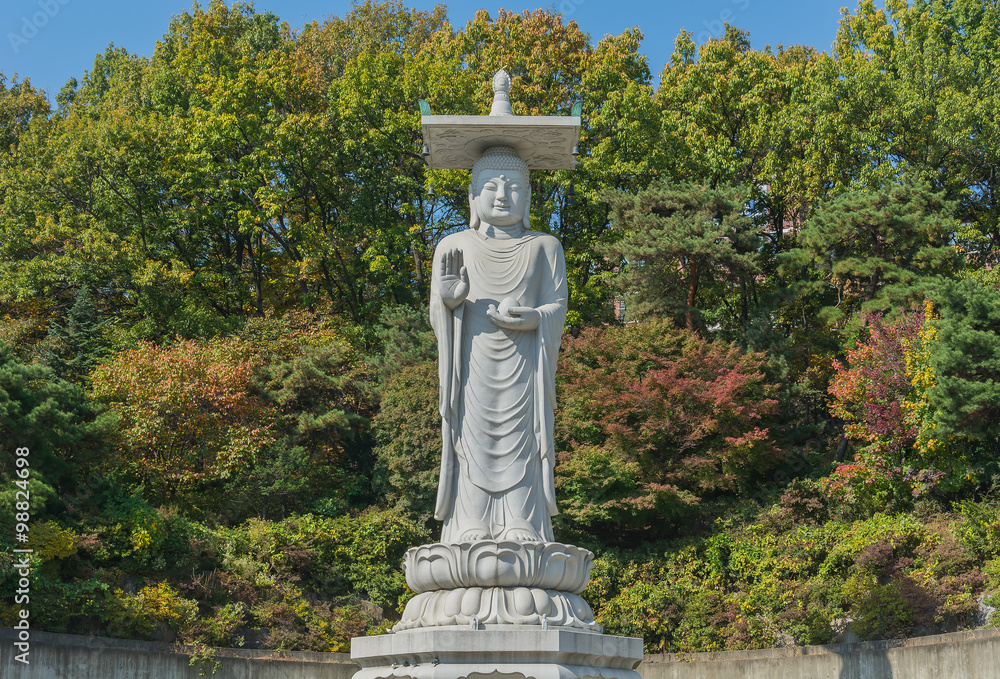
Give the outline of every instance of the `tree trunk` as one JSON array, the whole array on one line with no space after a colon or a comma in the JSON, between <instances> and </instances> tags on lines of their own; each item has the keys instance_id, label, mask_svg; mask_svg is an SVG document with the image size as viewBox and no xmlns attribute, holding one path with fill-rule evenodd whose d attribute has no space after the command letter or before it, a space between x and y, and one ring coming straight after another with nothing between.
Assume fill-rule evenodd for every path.
<instances>
[{"instance_id":1,"label":"tree trunk","mask_svg":"<svg viewBox=\"0 0 1000 679\"><path fill-rule=\"evenodd\" d=\"M836 461L839 463L843 462L844 460L848 445L849 440L846 436L842 434L838 446L836 453Z\"/></svg>"},{"instance_id":2,"label":"tree trunk","mask_svg":"<svg viewBox=\"0 0 1000 679\"><path fill-rule=\"evenodd\" d=\"M693 332L697 331L694 312L694 306L698 282L698 268L695 260L690 260L689 265L689 276L687 302L687 307L685 316L687 329Z\"/></svg>"}]
</instances>

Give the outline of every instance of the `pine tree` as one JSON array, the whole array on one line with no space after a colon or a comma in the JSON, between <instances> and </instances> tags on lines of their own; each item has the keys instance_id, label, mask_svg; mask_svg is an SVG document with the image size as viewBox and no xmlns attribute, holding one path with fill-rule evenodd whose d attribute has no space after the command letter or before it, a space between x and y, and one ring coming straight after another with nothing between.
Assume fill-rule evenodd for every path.
<instances>
[{"instance_id":1,"label":"pine tree","mask_svg":"<svg viewBox=\"0 0 1000 679\"><path fill-rule=\"evenodd\" d=\"M43 483L69 487L77 482L77 469L104 455L110 420L101 416L99 408L87 398L82 388L59 377L48 367L35 363L26 363L16 358L8 345L0 341L0 441L5 442L5 454L0 461L0 479L6 479L14 470L14 457L11 453L15 447L29 447L32 477ZM0 504L4 510L13 507L13 503L2 502L6 496L0 496Z\"/></svg>"},{"instance_id":2,"label":"pine tree","mask_svg":"<svg viewBox=\"0 0 1000 679\"><path fill-rule=\"evenodd\" d=\"M1000 451L1000 293L971 280L955 281L940 279L931 296L940 315L937 341L931 345L931 359L936 381L929 394L931 404L936 412L937 436L942 439L956 433L982 442L993 455Z\"/></svg>"},{"instance_id":3,"label":"pine tree","mask_svg":"<svg viewBox=\"0 0 1000 679\"><path fill-rule=\"evenodd\" d=\"M728 289L741 289L745 295L747 284L758 271L755 256L760 238L745 210L747 191L742 187L713 187L696 184L673 185L665 182L633 195L621 193L612 195L609 200L614 210L614 227L623 234L619 240L606 248L606 254L625 263L619 279L622 291L628 296L630 314L637 318L672 318L692 331L699 330L703 324L701 317L706 308L709 287L717 287L716 294L723 297Z\"/></svg>"},{"instance_id":4,"label":"pine tree","mask_svg":"<svg viewBox=\"0 0 1000 679\"><path fill-rule=\"evenodd\" d=\"M68 311L62 323L54 323L49 327L47 346L42 358L44 362L55 370L57 374L73 382L82 383L108 350L108 345L103 332L105 323L100 320L98 311L88 288L84 286L79 289L73 304Z\"/></svg>"},{"instance_id":5,"label":"pine tree","mask_svg":"<svg viewBox=\"0 0 1000 679\"><path fill-rule=\"evenodd\" d=\"M823 309L820 316L831 322L838 322L854 311L918 307L935 275L947 275L957 270L959 253L950 243L958 225L952 214L954 204L945 200L942 192L935 192L925 183L917 182L904 185L888 185L876 190L851 191L819 207L800 233L797 247L781 257L784 274L799 281L795 287L803 295L831 288L836 289L836 303ZM821 280L809 280L808 269Z\"/></svg>"}]
</instances>

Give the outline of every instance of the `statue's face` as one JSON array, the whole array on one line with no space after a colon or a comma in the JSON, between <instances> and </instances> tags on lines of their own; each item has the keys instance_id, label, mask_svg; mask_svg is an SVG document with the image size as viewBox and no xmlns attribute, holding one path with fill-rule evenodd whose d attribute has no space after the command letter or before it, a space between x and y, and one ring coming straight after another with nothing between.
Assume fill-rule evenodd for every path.
<instances>
[{"instance_id":1,"label":"statue's face","mask_svg":"<svg viewBox=\"0 0 1000 679\"><path fill-rule=\"evenodd\" d=\"M476 184L475 201L480 219L485 223L501 227L512 226L522 222L528 207L528 177L519 169L484 170L479 173Z\"/></svg>"}]
</instances>

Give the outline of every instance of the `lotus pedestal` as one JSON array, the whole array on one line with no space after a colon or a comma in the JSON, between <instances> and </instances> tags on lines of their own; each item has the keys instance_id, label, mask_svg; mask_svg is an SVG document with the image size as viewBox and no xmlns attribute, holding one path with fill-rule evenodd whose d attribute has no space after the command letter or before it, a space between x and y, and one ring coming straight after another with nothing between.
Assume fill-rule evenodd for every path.
<instances>
[{"instance_id":1,"label":"lotus pedestal","mask_svg":"<svg viewBox=\"0 0 1000 679\"><path fill-rule=\"evenodd\" d=\"M604 635L588 604L578 595L587 586L594 556L587 550L558 543L524 543L509 541L483 541L474 543L425 545L408 551L404 563L408 586L418 594L410 601L392 634L353 639L352 656L362 667L354 679L485 679L568 679L575 678L639 679L635 668L643 658L642 640Z\"/></svg>"}]
</instances>

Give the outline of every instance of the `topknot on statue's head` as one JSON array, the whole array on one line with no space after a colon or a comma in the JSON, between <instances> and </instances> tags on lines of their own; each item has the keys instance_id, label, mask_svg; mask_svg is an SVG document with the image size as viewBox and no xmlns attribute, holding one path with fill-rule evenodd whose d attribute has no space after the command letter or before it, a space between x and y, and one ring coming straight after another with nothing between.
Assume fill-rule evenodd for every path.
<instances>
[{"instance_id":1,"label":"topknot on statue's head","mask_svg":"<svg viewBox=\"0 0 1000 679\"><path fill-rule=\"evenodd\" d=\"M475 189L480 172L486 170L518 170L524 173L525 177L529 177L529 169L527 164L516 152L513 147L502 145L488 147L479 159L474 163L471 174L472 184L470 191Z\"/></svg>"}]
</instances>

